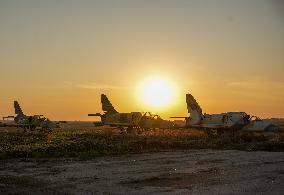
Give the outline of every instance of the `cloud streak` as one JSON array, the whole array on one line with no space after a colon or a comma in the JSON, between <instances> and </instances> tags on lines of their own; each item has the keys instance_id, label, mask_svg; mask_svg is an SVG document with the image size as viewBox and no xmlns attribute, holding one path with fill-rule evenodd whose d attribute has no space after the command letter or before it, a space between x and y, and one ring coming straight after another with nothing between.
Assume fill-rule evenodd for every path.
<instances>
[{"instance_id":1,"label":"cloud streak","mask_svg":"<svg viewBox=\"0 0 284 195\"><path fill-rule=\"evenodd\" d=\"M93 89L97 90L102 89L124 89L128 87L122 86L112 85L108 84L96 83L88 83L78 84L66 81L66 82L63 83L66 85L71 86L79 88L88 89Z\"/></svg>"},{"instance_id":2,"label":"cloud streak","mask_svg":"<svg viewBox=\"0 0 284 195\"><path fill-rule=\"evenodd\" d=\"M80 88L89 89L121 89L126 87L112 85L104 84L76 84L75 86Z\"/></svg>"}]
</instances>

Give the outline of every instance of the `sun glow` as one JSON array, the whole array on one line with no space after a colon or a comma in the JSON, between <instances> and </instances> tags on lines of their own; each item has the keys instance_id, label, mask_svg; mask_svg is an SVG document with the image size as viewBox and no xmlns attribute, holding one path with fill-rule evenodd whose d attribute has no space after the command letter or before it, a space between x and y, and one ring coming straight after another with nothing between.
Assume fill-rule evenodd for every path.
<instances>
[{"instance_id":1,"label":"sun glow","mask_svg":"<svg viewBox=\"0 0 284 195\"><path fill-rule=\"evenodd\" d=\"M146 80L141 83L138 87L138 92L140 100L144 103L149 106L158 107L163 107L167 106L171 103L173 99L174 89L173 84L167 80L159 77L154 77Z\"/></svg>"}]
</instances>

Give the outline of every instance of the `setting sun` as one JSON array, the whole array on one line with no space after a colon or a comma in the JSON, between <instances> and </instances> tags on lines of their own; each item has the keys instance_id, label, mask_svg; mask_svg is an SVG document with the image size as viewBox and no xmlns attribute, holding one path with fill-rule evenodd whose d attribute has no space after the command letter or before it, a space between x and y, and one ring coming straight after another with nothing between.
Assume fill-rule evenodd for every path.
<instances>
[{"instance_id":1,"label":"setting sun","mask_svg":"<svg viewBox=\"0 0 284 195\"><path fill-rule=\"evenodd\" d=\"M173 101L173 97L174 89L172 83L165 79L160 77L155 77L144 80L138 87L138 93L141 100L141 101L147 105L157 107L164 107L170 104L171 101Z\"/></svg>"}]
</instances>

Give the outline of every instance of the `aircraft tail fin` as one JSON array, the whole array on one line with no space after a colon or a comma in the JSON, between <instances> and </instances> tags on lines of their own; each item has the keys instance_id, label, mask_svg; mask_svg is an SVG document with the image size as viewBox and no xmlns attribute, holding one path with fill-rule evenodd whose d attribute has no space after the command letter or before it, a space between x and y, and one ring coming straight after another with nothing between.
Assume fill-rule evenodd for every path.
<instances>
[{"instance_id":1,"label":"aircraft tail fin","mask_svg":"<svg viewBox=\"0 0 284 195\"><path fill-rule=\"evenodd\" d=\"M187 105L188 113L190 113L191 122L190 123L194 124L198 124L201 120L203 116L201 107L199 105L195 99L191 94L186 94L186 101Z\"/></svg>"},{"instance_id":2,"label":"aircraft tail fin","mask_svg":"<svg viewBox=\"0 0 284 195\"><path fill-rule=\"evenodd\" d=\"M101 100L102 106L102 110L108 113L118 113L113 106L105 94L101 94Z\"/></svg>"},{"instance_id":3,"label":"aircraft tail fin","mask_svg":"<svg viewBox=\"0 0 284 195\"><path fill-rule=\"evenodd\" d=\"M23 112L18 102L19 101L14 101L14 104L15 114L19 115L23 115Z\"/></svg>"}]
</instances>

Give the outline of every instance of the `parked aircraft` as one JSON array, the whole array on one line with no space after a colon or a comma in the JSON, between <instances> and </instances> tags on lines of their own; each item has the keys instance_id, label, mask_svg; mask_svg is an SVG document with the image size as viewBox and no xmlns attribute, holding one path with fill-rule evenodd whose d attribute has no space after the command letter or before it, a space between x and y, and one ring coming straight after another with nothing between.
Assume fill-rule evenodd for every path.
<instances>
[{"instance_id":1,"label":"parked aircraft","mask_svg":"<svg viewBox=\"0 0 284 195\"><path fill-rule=\"evenodd\" d=\"M17 125L14 125L10 124L6 126L14 126L21 127L25 129L33 129L38 128L51 130L52 129L58 127L58 124L49 120L48 118L43 117L43 115L38 115L28 116L24 114L18 102L16 101L14 101L14 107L16 116L11 116L3 117L3 120L7 119L12 118L16 124Z\"/></svg>"},{"instance_id":2,"label":"parked aircraft","mask_svg":"<svg viewBox=\"0 0 284 195\"><path fill-rule=\"evenodd\" d=\"M169 128L173 126L172 122L165 120L164 120L159 116L150 112L137 112L123 113L119 113L113 106L109 100L106 95L102 94L101 97L102 109L104 112L103 114L99 113L93 114L88 114L88 116L97 116L101 117L101 125L107 125L116 126L121 128L126 127L129 129L136 128L146 129L153 128Z\"/></svg>"},{"instance_id":3,"label":"parked aircraft","mask_svg":"<svg viewBox=\"0 0 284 195\"><path fill-rule=\"evenodd\" d=\"M266 120L262 120L258 117L254 116L251 116L244 112L229 112L217 114L209 114L203 113L201 108L195 99L191 94L186 94L186 100L188 112L191 115L188 117L184 117L186 121L186 127L194 127L208 129L240 129L250 131L267 131L272 132L277 130L277 126ZM171 117L174 118L182 118L180 117Z\"/></svg>"}]
</instances>

